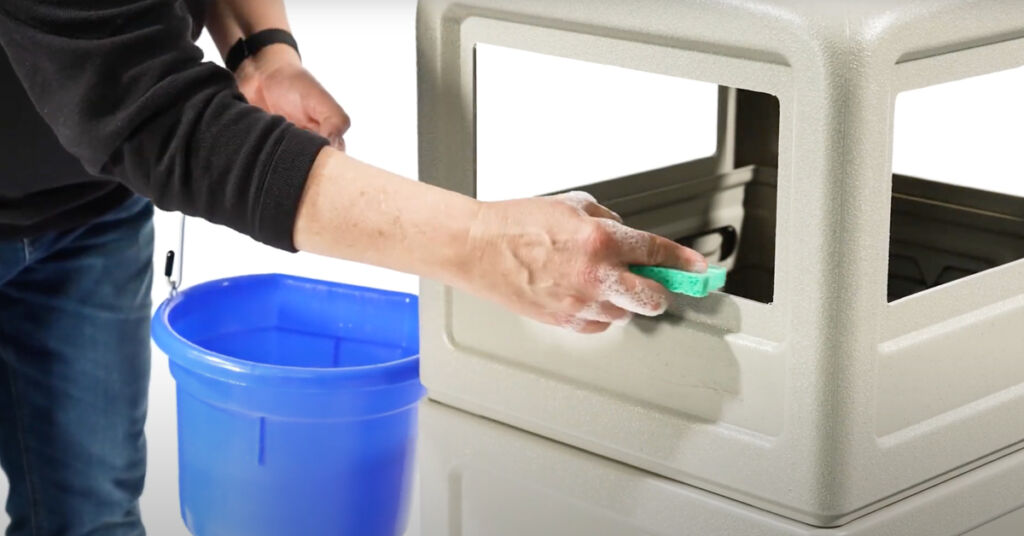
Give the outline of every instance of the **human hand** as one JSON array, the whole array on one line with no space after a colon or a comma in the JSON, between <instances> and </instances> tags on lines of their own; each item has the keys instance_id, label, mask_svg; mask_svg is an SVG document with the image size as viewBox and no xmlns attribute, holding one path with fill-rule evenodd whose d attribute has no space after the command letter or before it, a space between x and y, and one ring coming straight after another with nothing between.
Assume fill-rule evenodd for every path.
<instances>
[{"instance_id":1,"label":"human hand","mask_svg":"<svg viewBox=\"0 0 1024 536\"><path fill-rule=\"evenodd\" d=\"M669 293L662 285L628 271L630 264L656 265L703 273L708 265L700 254L661 237L624 226L619 217L581 191L552 197L486 203L436 186L409 180L356 160L336 150L324 148L313 165L299 209L294 232L294 243L299 250L385 267L430 278L493 301L509 309L539 321L589 333L603 332L614 322L627 322L633 313L654 316L667 310Z\"/></svg>"},{"instance_id":2,"label":"human hand","mask_svg":"<svg viewBox=\"0 0 1024 536\"><path fill-rule=\"evenodd\" d=\"M668 308L669 292L660 284L632 273L627 268L632 264L665 266L697 272L705 272L708 264L702 255L662 237L626 227L617 215L597 203L593 197L582 191L555 196L484 204L470 230L469 247L476 257L463 280L463 286L470 291L495 301L514 311L545 323L561 326L583 333L603 332L613 323L627 323L633 313L649 316L661 315Z\"/></svg>"},{"instance_id":3,"label":"human hand","mask_svg":"<svg viewBox=\"0 0 1024 536\"><path fill-rule=\"evenodd\" d=\"M302 66L296 51L285 45L270 45L242 63L235 74L240 90L250 103L270 113L281 115L299 127L318 133L328 139L335 148L345 150L344 135L350 127L350 119L342 108L310 73Z\"/></svg>"}]
</instances>

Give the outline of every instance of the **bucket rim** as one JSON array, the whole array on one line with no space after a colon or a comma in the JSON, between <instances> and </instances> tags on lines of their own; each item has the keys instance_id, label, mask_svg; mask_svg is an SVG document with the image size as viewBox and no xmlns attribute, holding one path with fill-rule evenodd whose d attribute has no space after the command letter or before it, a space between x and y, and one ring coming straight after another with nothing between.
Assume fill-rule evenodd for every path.
<instances>
[{"instance_id":1,"label":"bucket rim","mask_svg":"<svg viewBox=\"0 0 1024 536\"><path fill-rule=\"evenodd\" d=\"M255 362L230 356L206 349L185 338L172 327L169 321L170 312L193 294L233 284L262 282L324 285L362 291L372 291L418 301L415 295L341 283L318 280L283 274L253 274L216 279L190 286L161 303L154 314L151 326L151 334L158 347L165 352L170 360L188 370L218 379L235 383L249 384L261 378L275 383L290 380L313 384L319 383L334 384L340 382L367 387L377 387L400 384L411 381L418 381L419 351L409 356L378 364L354 366L324 367L303 367Z\"/></svg>"}]
</instances>

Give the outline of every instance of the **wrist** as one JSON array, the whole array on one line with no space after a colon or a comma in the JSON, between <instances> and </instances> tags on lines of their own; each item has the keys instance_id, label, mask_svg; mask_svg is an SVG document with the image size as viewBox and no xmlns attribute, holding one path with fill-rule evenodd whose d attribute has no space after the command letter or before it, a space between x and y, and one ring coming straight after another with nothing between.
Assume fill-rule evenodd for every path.
<instances>
[{"instance_id":1,"label":"wrist","mask_svg":"<svg viewBox=\"0 0 1024 536\"><path fill-rule=\"evenodd\" d=\"M266 29L237 40L227 53L224 59L225 67L236 73L246 64L255 65L270 63L277 65L300 65L301 61L298 45L293 37L288 31L279 29Z\"/></svg>"},{"instance_id":2,"label":"wrist","mask_svg":"<svg viewBox=\"0 0 1024 536\"><path fill-rule=\"evenodd\" d=\"M254 63L258 65L283 65L287 64L296 65L301 65L301 58L297 50L286 44L280 43L277 43L266 46L247 60L248 63Z\"/></svg>"},{"instance_id":3,"label":"wrist","mask_svg":"<svg viewBox=\"0 0 1024 536\"><path fill-rule=\"evenodd\" d=\"M282 68L301 67L301 58L295 50L284 44L273 44L264 48L254 55L247 58L240 64L235 72L236 78L240 80L269 73Z\"/></svg>"},{"instance_id":4,"label":"wrist","mask_svg":"<svg viewBox=\"0 0 1024 536\"><path fill-rule=\"evenodd\" d=\"M487 241L481 238L485 235L479 232L482 222L486 217L488 210L487 204L471 197L454 194L453 202L458 208L452 207L449 213L454 217L448 221L452 224L447 226L445 239L439 243L449 245L449 249L440 264L442 274L437 278L445 283L465 288L478 279L479 269L488 269L485 265L488 249Z\"/></svg>"}]
</instances>

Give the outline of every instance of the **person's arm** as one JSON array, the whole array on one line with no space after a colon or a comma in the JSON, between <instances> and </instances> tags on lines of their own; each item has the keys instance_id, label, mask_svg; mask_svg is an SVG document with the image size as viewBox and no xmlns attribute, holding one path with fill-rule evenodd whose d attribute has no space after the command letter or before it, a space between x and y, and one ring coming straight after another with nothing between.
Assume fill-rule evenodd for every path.
<instances>
[{"instance_id":1,"label":"person's arm","mask_svg":"<svg viewBox=\"0 0 1024 536\"><path fill-rule=\"evenodd\" d=\"M291 31L286 12L284 0L210 0L207 5L206 27L223 58L238 39L249 36L257 32L268 29L278 29ZM280 48L286 51L292 50L289 46L274 44L267 48Z\"/></svg>"},{"instance_id":2,"label":"person's arm","mask_svg":"<svg viewBox=\"0 0 1024 536\"><path fill-rule=\"evenodd\" d=\"M295 244L302 250L382 266L435 279L497 302L510 309L540 321L588 333L602 332L613 322L627 321L632 312L652 316L662 314L668 306L668 292L658 283L629 272L629 264L660 265L704 272L707 265L702 256L665 238L625 227L616 215L579 191L561 196L486 203L450 191L403 178L358 161L341 152L327 147L321 153L312 170L295 227Z\"/></svg>"},{"instance_id":3,"label":"person's arm","mask_svg":"<svg viewBox=\"0 0 1024 536\"><path fill-rule=\"evenodd\" d=\"M271 113L281 115L297 125L328 138L335 147L344 149L344 135L350 127L350 119L344 110L302 65L300 55L287 44L271 44L241 63L235 75L241 91L249 102ZM223 58L239 38L248 37L263 30L276 29L291 31L283 0L212 0L207 7L206 26Z\"/></svg>"},{"instance_id":4,"label":"person's arm","mask_svg":"<svg viewBox=\"0 0 1024 536\"><path fill-rule=\"evenodd\" d=\"M164 209L180 211L221 223L281 249L293 250L292 227L310 167L327 140L245 103L230 72L202 60L202 53L190 40L192 22L183 3L160 0L5 0L0 3L0 41L24 87L63 145L83 162L88 172L117 178Z\"/></svg>"},{"instance_id":5,"label":"person's arm","mask_svg":"<svg viewBox=\"0 0 1024 536\"><path fill-rule=\"evenodd\" d=\"M487 203L393 175L355 160L327 145L327 141L246 103L226 70L201 62L202 54L189 40L190 21L181 3L162 0L5 0L0 5L0 42L34 103L65 146L93 172L116 177L163 208L182 211L224 224L272 245L381 265L441 280L497 302L533 318L587 332L597 332L632 312L659 315L668 305L667 291L656 283L629 273L629 263L654 264L703 271L705 261L697 254L668 240L621 226L614 215L584 195Z\"/></svg>"}]
</instances>

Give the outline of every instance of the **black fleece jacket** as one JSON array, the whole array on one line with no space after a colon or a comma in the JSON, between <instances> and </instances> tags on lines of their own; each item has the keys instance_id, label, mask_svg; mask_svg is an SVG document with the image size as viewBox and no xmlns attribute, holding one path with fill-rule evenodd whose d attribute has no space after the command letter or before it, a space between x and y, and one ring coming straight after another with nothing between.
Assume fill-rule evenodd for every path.
<instances>
[{"instance_id":1,"label":"black fleece jacket","mask_svg":"<svg viewBox=\"0 0 1024 536\"><path fill-rule=\"evenodd\" d=\"M0 4L0 128L0 239L21 238L80 225L120 204L134 192L151 199L161 208L180 211L228 226L278 248L293 250L292 228L309 169L326 140L245 103L230 72L202 60L202 52L192 43L202 26L205 0L3 0Z\"/></svg>"}]
</instances>

